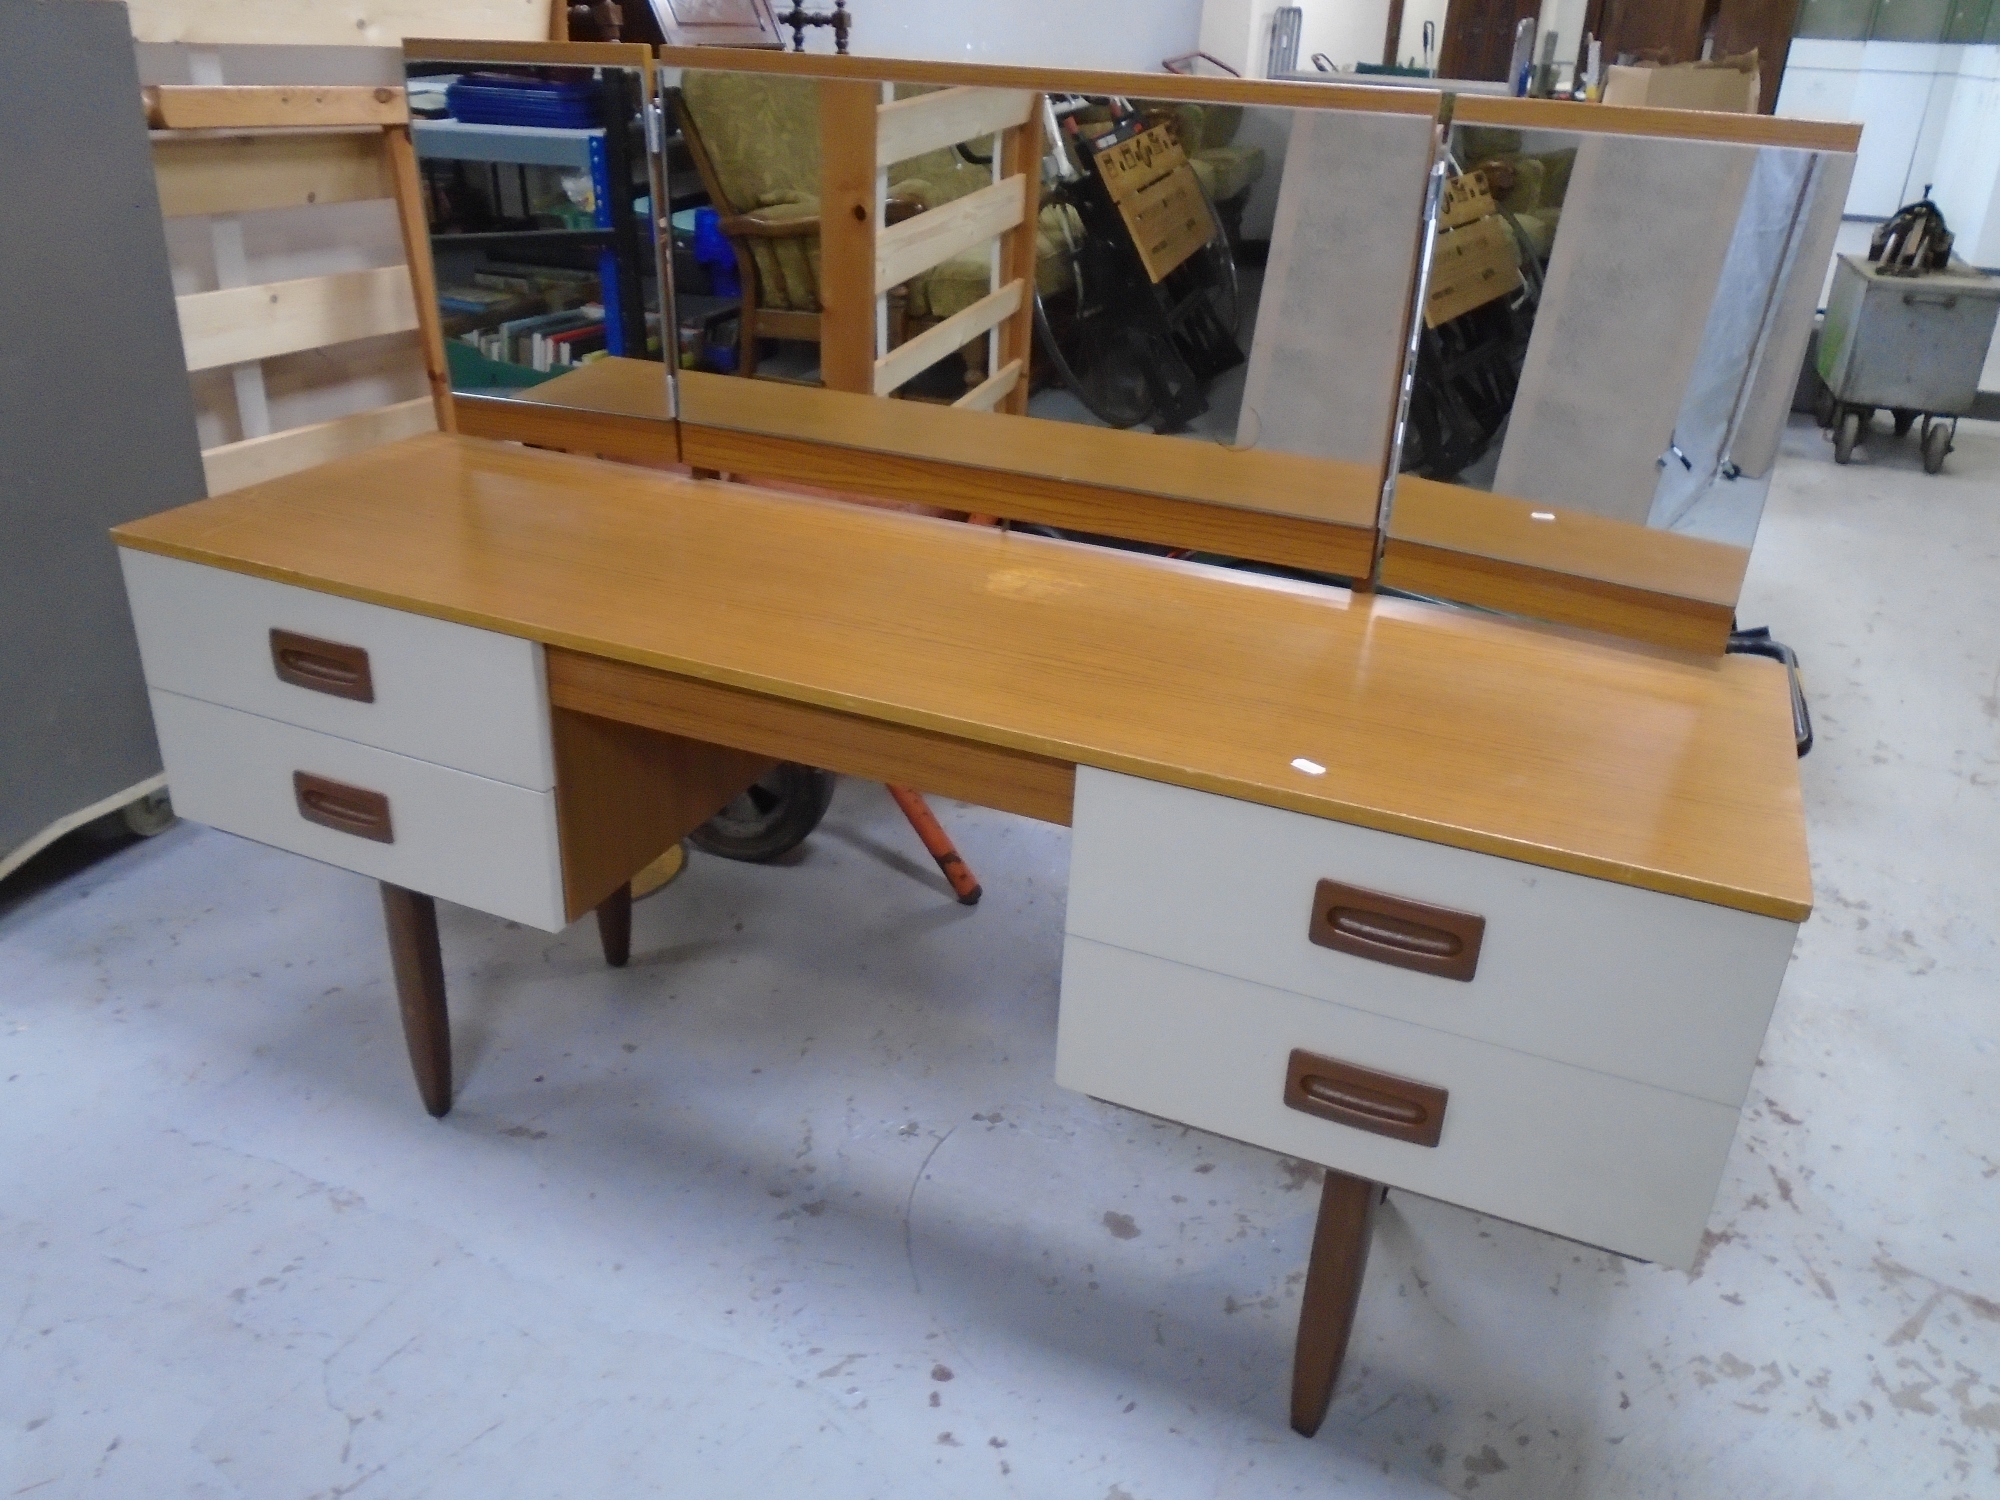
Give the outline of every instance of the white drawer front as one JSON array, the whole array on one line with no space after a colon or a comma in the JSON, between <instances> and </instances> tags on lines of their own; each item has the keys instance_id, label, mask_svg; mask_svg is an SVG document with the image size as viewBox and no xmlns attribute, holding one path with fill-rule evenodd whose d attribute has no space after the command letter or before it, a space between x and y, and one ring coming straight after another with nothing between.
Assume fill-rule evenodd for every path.
<instances>
[{"instance_id":1,"label":"white drawer front","mask_svg":"<svg viewBox=\"0 0 2000 1500\"><path fill-rule=\"evenodd\" d=\"M1078 767L1066 929L1073 934L1740 1107L1788 961L1796 927L1776 919L1090 768ZM1476 972L1470 982L1419 973L1315 945L1308 937L1314 893L1324 879L1485 918Z\"/></svg>"},{"instance_id":2,"label":"white drawer front","mask_svg":"<svg viewBox=\"0 0 2000 1500\"><path fill-rule=\"evenodd\" d=\"M157 555L120 549L147 685L294 724L535 790L554 786L545 671L539 643ZM366 650L373 691L372 703L332 695L280 680L273 662L272 629Z\"/></svg>"},{"instance_id":3,"label":"white drawer front","mask_svg":"<svg viewBox=\"0 0 2000 1500\"><path fill-rule=\"evenodd\" d=\"M153 688L150 697L175 810L186 818L459 904L554 932L566 926L554 793L534 791ZM302 772L387 796L394 840L390 844L315 824L300 814L293 773Z\"/></svg>"},{"instance_id":4,"label":"white drawer front","mask_svg":"<svg viewBox=\"0 0 2000 1500\"><path fill-rule=\"evenodd\" d=\"M1099 1098L1598 1246L1684 1268L1698 1248L1738 1120L1736 1109L1073 937L1065 945L1056 1069L1057 1083ZM1289 1058L1295 1047L1448 1091L1440 1140L1430 1147L1394 1140L1288 1108L1283 1099Z\"/></svg>"}]
</instances>

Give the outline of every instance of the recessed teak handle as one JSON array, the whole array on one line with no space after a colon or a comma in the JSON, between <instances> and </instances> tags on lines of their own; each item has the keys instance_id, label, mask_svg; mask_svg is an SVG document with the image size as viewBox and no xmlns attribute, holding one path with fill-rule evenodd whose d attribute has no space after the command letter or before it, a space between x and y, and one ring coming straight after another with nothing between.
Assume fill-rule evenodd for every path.
<instances>
[{"instance_id":1,"label":"recessed teak handle","mask_svg":"<svg viewBox=\"0 0 2000 1500\"><path fill-rule=\"evenodd\" d=\"M394 843L394 835L389 800L384 793L352 786L312 773L294 771L293 780L297 809L304 819L335 831L384 843Z\"/></svg>"},{"instance_id":2,"label":"recessed teak handle","mask_svg":"<svg viewBox=\"0 0 2000 1500\"><path fill-rule=\"evenodd\" d=\"M275 628L270 630L270 648L275 672L281 681L314 691L364 702L374 702L370 660L366 648L323 640Z\"/></svg>"},{"instance_id":3,"label":"recessed teak handle","mask_svg":"<svg viewBox=\"0 0 2000 1500\"><path fill-rule=\"evenodd\" d=\"M1476 972L1485 923L1483 917L1323 879L1316 886L1308 937L1314 944L1366 959L1460 981L1470 981Z\"/></svg>"},{"instance_id":4,"label":"recessed teak handle","mask_svg":"<svg viewBox=\"0 0 2000 1500\"><path fill-rule=\"evenodd\" d=\"M1435 1147L1439 1142L1448 1096L1446 1090L1295 1048L1290 1054L1284 1096L1287 1107L1351 1127L1420 1146Z\"/></svg>"}]
</instances>

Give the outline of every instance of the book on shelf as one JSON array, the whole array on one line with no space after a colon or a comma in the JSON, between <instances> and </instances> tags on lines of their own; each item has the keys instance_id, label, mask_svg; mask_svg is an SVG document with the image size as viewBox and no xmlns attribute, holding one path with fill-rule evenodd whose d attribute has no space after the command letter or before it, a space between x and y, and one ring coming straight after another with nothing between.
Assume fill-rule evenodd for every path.
<instances>
[{"instance_id":1,"label":"book on shelf","mask_svg":"<svg viewBox=\"0 0 2000 1500\"><path fill-rule=\"evenodd\" d=\"M546 338L547 363L536 367L540 369L559 369L572 367L583 362L590 356L604 352L606 340L606 326L600 321L551 335Z\"/></svg>"}]
</instances>

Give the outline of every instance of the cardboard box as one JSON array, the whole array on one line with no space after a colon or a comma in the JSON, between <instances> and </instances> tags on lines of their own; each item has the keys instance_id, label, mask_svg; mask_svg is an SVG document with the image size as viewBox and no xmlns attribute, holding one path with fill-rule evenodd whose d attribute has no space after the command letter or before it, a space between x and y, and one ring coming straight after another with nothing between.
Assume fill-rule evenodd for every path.
<instances>
[{"instance_id":1,"label":"cardboard box","mask_svg":"<svg viewBox=\"0 0 2000 1500\"><path fill-rule=\"evenodd\" d=\"M1452 177L1446 183L1439 213L1439 224L1442 229L1455 229L1496 212L1496 204L1484 172L1476 170Z\"/></svg>"},{"instance_id":2,"label":"cardboard box","mask_svg":"<svg viewBox=\"0 0 2000 1500\"><path fill-rule=\"evenodd\" d=\"M1157 284L1217 235L1218 230L1191 167L1183 162L1162 178L1119 201L1118 206L1151 281Z\"/></svg>"},{"instance_id":3,"label":"cardboard box","mask_svg":"<svg viewBox=\"0 0 2000 1500\"><path fill-rule=\"evenodd\" d=\"M1722 112L1757 112L1761 93L1760 73L1727 66L1684 64L1662 67L1608 67L1601 100L1605 104Z\"/></svg>"},{"instance_id":4,"label":"cardboard box","mask_svg":"<svg viewBox=\"0 0 2000 1500\"><path fill-rule=\"evenodd\" d=\"M1464 226L1438 234L1431 261L1431 277L1424 312L1426 325L1433 328L1517 289L1522 283L1513 236L1505 223L1497 217L1484 217Z\"/></svg>"}]
</instances>

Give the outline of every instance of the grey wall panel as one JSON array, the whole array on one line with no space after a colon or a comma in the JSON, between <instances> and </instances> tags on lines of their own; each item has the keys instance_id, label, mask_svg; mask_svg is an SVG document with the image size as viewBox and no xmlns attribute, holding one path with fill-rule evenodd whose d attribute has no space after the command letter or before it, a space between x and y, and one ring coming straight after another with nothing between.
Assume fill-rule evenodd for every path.
<instances>
[{"instance_id":1,"label":"grey wall panel","mask_svg":"<svg viewBox=\"0 0 2000 1500\"><path fill-rule=\"evenodd\" d=\"M160 764L109 526L200 497L204 487L126 10L122 3L56 4L0 0L0 319L9 352L0 366L0 862L53 823L158 773Z\"/></svg>"},{"instance_id":2,"label":"grey wall panel","mask_svg":"<svg viewBox=\"0 0 2000 1500\"><path fill-rule=\"evenodd\" d=\"M1426 116L1295 111L1293 117L1257 324L1249 357L1237 442L1288 453L1376 465L1385 461L1397 392L1432 149L1432 121Z\"/></svg>"},{"instance_id":3,"label":"grey wall panel","mask_svg":"<svg viewBox=\"0 0 2000 1500\"><path fill-rule=\"evenodd\" d=\"M1579 146L1493 488L1498 493L1643 524L1654 500L1659 460L1670 442L1738 218L1757 148L1641 137L1588 136Z\"/></svg>"}]
</instances>

